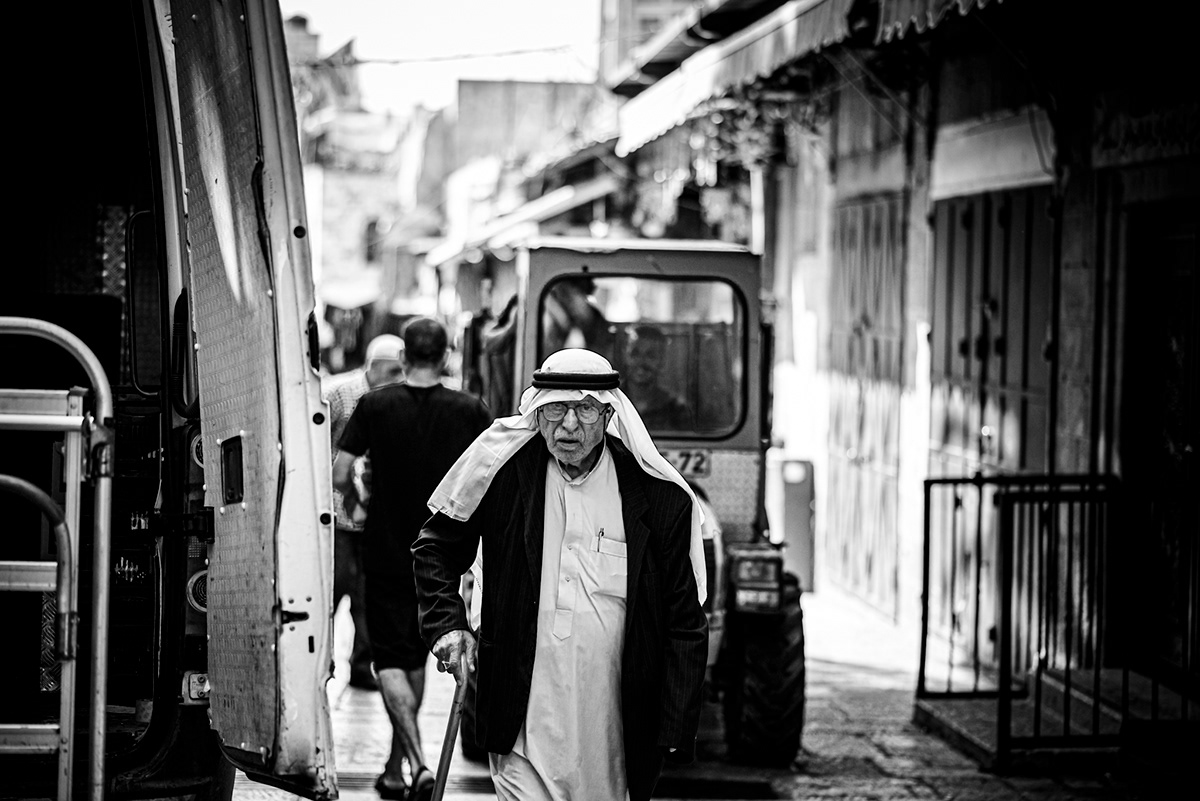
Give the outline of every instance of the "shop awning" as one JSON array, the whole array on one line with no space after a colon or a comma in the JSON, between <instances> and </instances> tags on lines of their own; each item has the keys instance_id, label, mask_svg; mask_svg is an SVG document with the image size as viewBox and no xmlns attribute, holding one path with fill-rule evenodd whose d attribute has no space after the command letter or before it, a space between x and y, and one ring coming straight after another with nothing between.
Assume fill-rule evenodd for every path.
<instances>
[{"instance_id":1,"label":"shop awning","mask_svg":"<svg viewBox=\"0 0 1200 801\"><path fill-rule=\"evenodd\" d=\"M792 61L841 41L849 35L848 15L855 0L794 0L735 35L707 47L684 61L679 68L622 106L620 110L620 138L615 151L622 157L684 122L700 104L733 88L768 76Z\"/></svg>"},{"instance_id":2,"label":"shop awning","mask_svg":"<svg viewBox=\"0 0 1200 801\"><path fill-rule=\"evenodd\" d=\"M919 34L937 25L951 9L956 7L963 16L976 7L983 8L989 0L880 0L880 17L876 40L877 44L887 42L903 37L913 28Z\"/></svg>"},{"instance_id":3,"label":"shop awning","mask_svg":"<svg viewBox=\"0 0 1200 801\"><path fill-rule=\"evenodd\" d=\"M526 203L511 213L491 221L476 233L461 241L445 242L430 250L426 257L426 262L435 267L457 257L468 250L488 246L495 247L511 244L525 235L537 232L530 229L539 223L557 216L576 207L606 196L618 189L618 181L615 175L607 174L582 183L561 187Z\"/></svg>"},{"instance_id":4,"label":"shop awning","mask_svg":"<svg viewBox=\"0 0 1200 801\"><path fill-rule=\"evenodd\" d=\"M692 0L692 4L671 17L646 41L632 49L625 62L610 79L609 87L615 94L625 97L636 96L659 79L678 68L679 64L707 46L735 34L769 14L789 0Z\"/></svg>"}]
</instances>

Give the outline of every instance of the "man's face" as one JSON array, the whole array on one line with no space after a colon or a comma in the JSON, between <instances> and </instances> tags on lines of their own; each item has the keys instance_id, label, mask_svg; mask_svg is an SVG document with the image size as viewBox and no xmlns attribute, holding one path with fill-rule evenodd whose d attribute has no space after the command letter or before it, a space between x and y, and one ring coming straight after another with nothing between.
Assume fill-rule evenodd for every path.
<instances>
[{"instance_id":1,"label":"man's face","mask_svg":"<svg viewBox=\"0 0 1200 801\"><path fill-rule=\"evenodd\" d=\"M589 396L582 401L548 405L566 407L565 417L557 421L547 419L547 413L553 415L555 411L544 406L538 409L538 428L551 454L562 463L578 467L602 440L612 409ZM598 411L598 417L593 423L581 422L577 409L586 406Z\"/></svg>"},{"instance_id":2,"label":"man's face","mask_svg":"<svg viewBox=\"0 0 1200 801\"><path fill-rule=\"evenodd\" d=\"M660 341L649 338L643 338L633 342L627 356L627 366L629 370L629 377L632 382L639 384L650 384L655 382L661 369L663 358L663 345Z\"/></svg>"},{"instance_id":3,"label":"man's face","mask_svg":"<svg viewBox=\"0 0 1200 801\"><path fill-rule=\"evenodd\" d=\"M373 388L389 385L404 380L404 368L401 360L391 359L374 359L367 369L367 382Z\"/></svg>"}]
</instances>

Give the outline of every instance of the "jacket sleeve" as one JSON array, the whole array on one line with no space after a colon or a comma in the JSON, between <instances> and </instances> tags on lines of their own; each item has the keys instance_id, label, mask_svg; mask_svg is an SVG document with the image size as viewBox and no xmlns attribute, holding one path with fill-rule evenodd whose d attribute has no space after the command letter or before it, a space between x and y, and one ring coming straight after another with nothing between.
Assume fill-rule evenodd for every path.
<instances>
[{"instance_id":1,"label":"jacket sleeve","mask_svg":"<svg viewBox=\"0 0 1200 801\"><path fill-rule=\"evenodd\" d=\"M478 509L470 521L458 522L438 512L428 520L413 545L414 573L418 602L418 618L421 635L429 648L445 633L455 630L470 630L465 605L459 590L462 575L467 572L475 557L480 537L473 521L480 517Z\"/></svg>"},{"instance_id":2,"label":"jacket sleeve","mask_svg":"<svg viewBox=\"0 0 1200 801\"><path fill-rule=\"evenodd\" d=\"M693 759L701 709L708 645L707 621L699 600L689 555L691 514L690 503L685 503L680 513L661 537L655 537L661 544L660 574L662 578L663 608L666 612L666 641L664 645L663 680L658 744L669 761L687 763ZM672 754L666 751L671 748L677 749Z\"/></svg>"}]
</instances>

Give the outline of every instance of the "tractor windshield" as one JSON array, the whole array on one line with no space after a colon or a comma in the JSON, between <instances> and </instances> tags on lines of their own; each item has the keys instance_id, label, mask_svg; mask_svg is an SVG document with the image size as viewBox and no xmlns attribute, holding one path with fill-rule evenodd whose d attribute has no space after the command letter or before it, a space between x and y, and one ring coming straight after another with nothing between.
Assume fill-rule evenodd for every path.
<instances>
[{"instance_id":1,"label":"tractor windshield","mask_svg":"<svg viewBox=\"0 0 1200 801\"><path fill-rule=\"evenodd\" d=\"M678 438L715 438L734 433L742 419L745 393L745 301L730 284L718 280L666 279L626 276L599 277L570 275L551 282L542 296L540 309L541 331L539 360L563 347L586 347L605 355L621 374L621 387L633 401L651 433Z\"/></svg>"}]
</instances>

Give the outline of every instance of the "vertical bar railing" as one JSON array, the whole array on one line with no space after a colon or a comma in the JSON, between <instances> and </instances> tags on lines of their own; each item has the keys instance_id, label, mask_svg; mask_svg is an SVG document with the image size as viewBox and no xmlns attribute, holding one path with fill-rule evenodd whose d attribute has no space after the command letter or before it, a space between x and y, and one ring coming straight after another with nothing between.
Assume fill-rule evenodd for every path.
<instances>
[{"instance_id":1,"label":"vertical bar railing","mask_svg":"<svg viewBox=\"0 0 1200 801\"><path fill-rule=\"evenodd\" d=\"M1111 667L1103 633L1109 629L1105 613L1110 601L1105 573L1110 542L1108 538L1118 494L1111 478L1094 476L998 493L1001 544L999 565L1002 596L1000 614L1001 677L1020 683L1022 671L1031 687L1028 732L1013 731L1012 694L1002 686L998 741L1012 748L1094 746L1114 742L1123 714L1113 699L1105 698L1103 679L1106 671L1128 673L1124 667ZM1021 580L1010 568L1019 563L1018 554L1036 550L1040 563L1025 602L1037 609L1037 646L1032 653L1011 647L1033 633L1020 631L1020 619L1012 614L1011 586Z\"/></svg>"},{"instance_id":2,"label":"vertical bar railing","mask_svg":"<svg viewBox=\"0 0 1200 801\"><path fill-rule=\"evenodd\" d=\"M999 666L996 751L999 763L1003 764L1011 750L1013 677L1012 650L1013 638L1013 562L1015 555L1013 532L1014 513L1012 505L1001 503L1000 508L1000 520L999 531L1001 542L998 551L997 567L999 575L999 589L1001 597L998 609L999 617Z\"/></svg>"},{"instance_id":3,"label":"vertical bar railing","mask_svg":"<svg viewBox=\"0 0 1200 801\"><path fill-rule=\"evenodd\" d=\"M921 646L917 698L929 702L995 698L996 702L995 762L1004 765L1013 750L1101 745L1115 739L1130 691L1121 690L1121 704L1105 696L1107 675L1118 676L1127 688L1127 670L1110 667L1106 644L1115 632L1105 614L1110 604L1107 576L1117 494L1116 479L1100 475L980 476L930 479L925 482ZM984 638L995 631L995 651L988 653ZM936 675L944 663L946 676Z\"/></svg>"}]
</instances>

